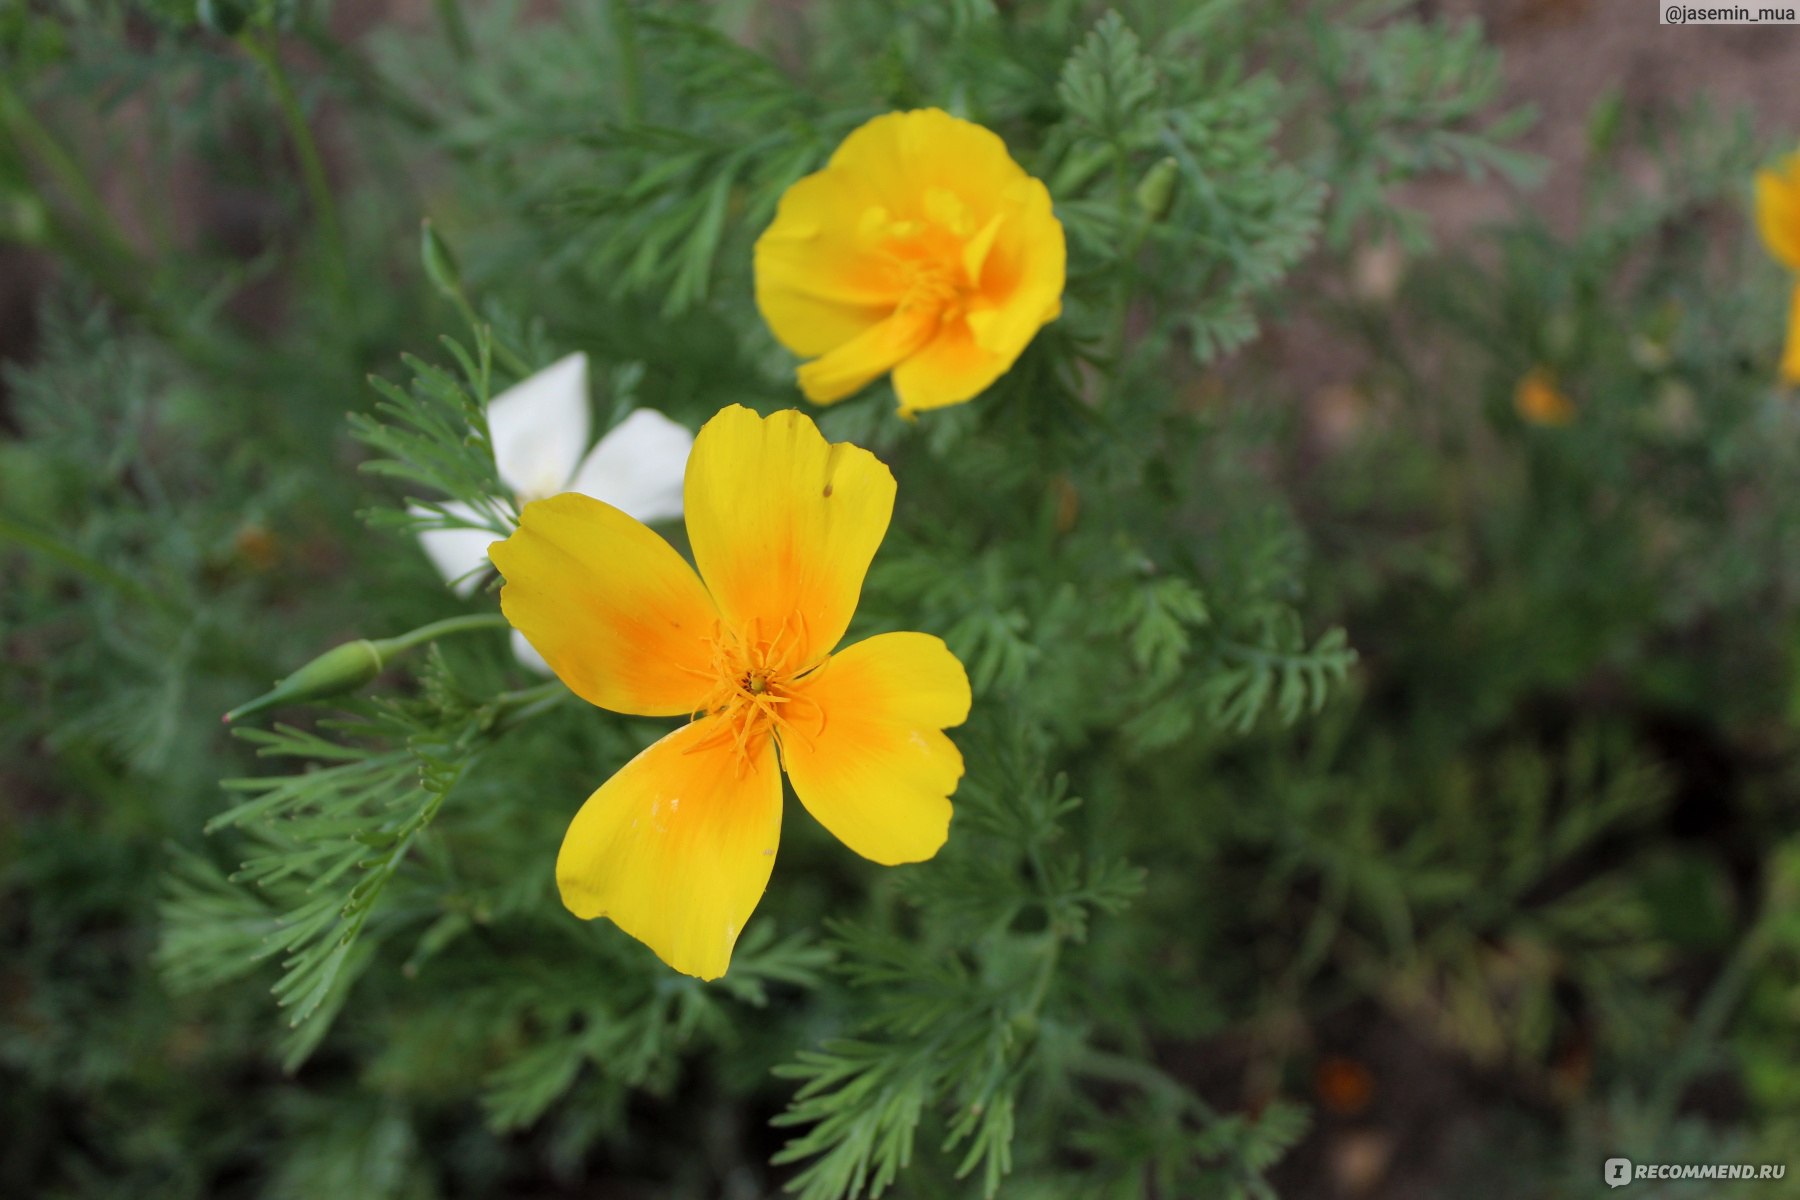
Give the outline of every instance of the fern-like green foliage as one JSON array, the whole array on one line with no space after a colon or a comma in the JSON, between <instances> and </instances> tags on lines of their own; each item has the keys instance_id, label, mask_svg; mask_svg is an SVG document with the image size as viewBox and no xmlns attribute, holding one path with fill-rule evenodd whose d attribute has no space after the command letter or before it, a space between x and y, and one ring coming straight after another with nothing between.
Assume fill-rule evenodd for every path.
<instances>
[{"instance_id":1,"label":"fern-like green foliage","mask_svg":"<svg viewBox=\"0 0 1800 1200\"><path fill-rule=\"evenodd\" d=\"M440 493L473 510L483 523L476 525L435 498L412 499L407 512L376 511L370 515L377 526L407 532L446 528L481 528L503 537L517 525L516 503L499 482L485 415L490 376L489 339L485 330L478 330L478 357L472 357L460 344L446 338L445 344L462 368L462 379L414 358L406 359L415 379L410 392L378 377L370 381L382 398L373 414L351 414L352 433L378 456L363 465L368 471Z\"/></svg>"},{"instance_id":2,"label":"fern-like green foliage","mask_svg":"<svg viewBox=\"0 0 1800 1200\"><path fill-rule=\"evenodd\" d=\"M163 956L174 979L195 984L228 976L234 957L245 971L262 958L281 956L282 975L273 990L279 1004L291 1009L290 1025L307 1033L292 1042L286 1058L290 1069L313 1050L368 955L359 942L391 881L474 759L477 750L515 715L558 700L561 686L505 695L485 704L459 692L440 666L427 679L427 697L418 703L382 703L358 720L330 725L334 739L291 727L240 731L263 758L299 760L296 774L228 779L223 786L244 798L208 823L208 831L239 829L250 835L248 855L229 882L245 885L275 912L261 945L245 955L245 912L220 905L215 881L202 876L175 890L166 913L175 934Z\"/></svg>"},{"instance_id":3,"label":"fern-like green foliage","mask_svg":"<svg viewBox=\"0 0 1800 1200\"><path fill-rule=\"evenodd\" d=\"M1496 110L1498 61L1474 24L1423 18L1392 0L1353 3L734 5L432 5L429 18L346 41L327 4L95 4L0 8L0 231L60 265L30 366L8 366L0 414L0 733L10 822L0 839L2 1192L11 1196L694 1194L1271 1197L1321 1160L1342 1125L1310 1113L1314 1060L1339 1037L1398 1027L1419 1059L1502 1079L1533 1106L1519 1194L1554 1194L1574 1142L1707 1146L1680 1101L1746 1006L1737 1052L1757 1105L1791 1096L1777 963L1791 966L1787 855L1795 544L1793 411L1770 384L1784 281L1708 234L1733 214L1759 146L1698 112L1647 130L1603 111L1595 143L1644 145L1664 187L1619 189L1616 166L1590 181L1594 215L1573 237L1519 221L1478 252L1420 259L1389 303L1339 286L1337 253L1389 232L1426 253L1396 186L1442 170L1516 183L1532 169L1507 143L1526 117ZM414 542L427 529L513 530L484 415L490 397L563 352L586 351L611 409L650 405L696 429L723 405L795 406L794 363L756 313L751 248L785 190L872 115L931 104L990 127L1050 193L1070 247L1062 316L976 401L902 421L886 383L813 414L830 437L869 447L894 469L899 499L848 638L908 628L941 635L967 666L974 694L949 840L930 862L880 869L841 848L790 803L780 865L722 981L688 980L606 921L579 922L558 902L556 848L578 806L670 724L595 710L510 656L488 592L444 589ZM226 736L217 716L334 644L443 626L486 629L386 666L364 697L329 697ZM1357 342L1354 428L1327 447L1310 435L1268 329L1300 315ZM259 198L238 237L192 238L171 197L103 172L154 114L131 154L204 165L210 184ZM1579 416L1560 430L1521 422L1511 392L1533 367L1554 373Z\"/></svg>"}]
</instances>

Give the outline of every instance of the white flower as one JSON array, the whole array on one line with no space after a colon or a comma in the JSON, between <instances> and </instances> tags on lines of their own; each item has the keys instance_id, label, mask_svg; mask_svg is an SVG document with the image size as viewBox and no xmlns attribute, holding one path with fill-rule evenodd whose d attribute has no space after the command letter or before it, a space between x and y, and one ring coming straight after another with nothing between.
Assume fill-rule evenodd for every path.
<instances>
[{"instance_id":1,"label":"white flower","mask_svg":"<svg viewBox=\"0 0 1800 1200\"><path fill-rule=\"evenodd\" d=\"M582 457L591 433L585 354L575 352L492 398L486 412L499 477L521 507L532 501L571 490L608 503L642 522L680 518L685 465L694 440L690 430L648 408L632 411ZM478 586L495 533L486 527L425 530L418 535L428 557L459 595L469 595ZM512 644L521 662L547 675L549 667L515 630ZM481 526L483 518L472 508L455 501L442 504L445 513ZM430 515L427 509L414 508L415 515Z\"/></svg>"}]
</instances>

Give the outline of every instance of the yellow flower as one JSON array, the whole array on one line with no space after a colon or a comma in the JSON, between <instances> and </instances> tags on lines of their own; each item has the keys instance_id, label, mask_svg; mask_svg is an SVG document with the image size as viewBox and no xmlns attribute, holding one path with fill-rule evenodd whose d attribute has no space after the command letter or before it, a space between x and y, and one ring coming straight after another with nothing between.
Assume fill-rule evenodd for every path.
<instances>
[{"instance_id":1,"label":"yellow flower","mask_svg":"<svg viewBox=\"0 0 1800 1200\"><path fill-rule=\"evenodd\" d=\"M657 533L608 504L570 492L526 505L517 532L489 550L503 576L502 611L574 693L604 709L645 716L690 715L691 721L641 752L587 799L567 831L555 868L563 903L580 918L608 917L679 971L711 980L725 973L735 941L768 884L781 826L783 768L806 810L856 853L886 865L927 860L945 841L962 758L943 730L964 721L972 699L965 669L938 637L888 632L835 651L857 604L864 575L890 520L896 485L887 467L861 447L827 443L810 419L791 409L766 419L735 405L719 412L699 431L683 487L686 523L699 574Z\"/></svg>"},{"instance_id":2,"label":"yellow flower","mask_svg":"<svg viewBox=\"0 0 1800 1200\"><path fill-rule=\"evenodd\" d=\"M1013 364L1039 328L1058 317L1065 275L1066 241L1046 187L1017 165L995 133L934 108L879 116L849 134L824 169L795 183L782 197L775 219L754 247L757 303L775 336L799 356L814 359L798 368L798 384L809 399L822 405L845 398L890 371L902 414L964 402L980 393Z\"/></svg>"},{"instance_id":3,"label":"yellow flower","mask_svg":"<svg viewBox=\"0 0 1800 1200\"><path fill-rule=\"evenodd\" d=\"M1800 151L1780 160L1773 168L1760 171L1755 179L1756 217L1760 233L1771 255L1790 270L1800 273ZM1780 367L1781 376L1787 382L1800 384L1800 280L1797 280L1790 304L1785 352Z\"/></svg>"},{"instance_id":4,"label":"yellow flower","mask_svg":"<svg viewBox=\"0 0 1800 1200\"><path fill-rule=\"evenodd\" d=\"M1575 417L1575 408L1572 402L1558 387L1554 375L1545 367L1534 367L1519 380L1514 393L1515 409L1523 419L1532 424L1543 426L1561 426L1569 424Z\"/></svg>"}]
</instances>

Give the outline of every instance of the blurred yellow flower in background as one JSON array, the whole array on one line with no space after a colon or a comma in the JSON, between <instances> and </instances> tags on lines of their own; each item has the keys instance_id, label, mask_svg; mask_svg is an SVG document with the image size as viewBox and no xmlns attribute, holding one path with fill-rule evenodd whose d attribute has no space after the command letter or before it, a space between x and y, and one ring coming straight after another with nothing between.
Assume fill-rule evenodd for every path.
<instances>
[{"instance_id":1,"label":"blurred yellow flower in background","mask_svg":"<svg viewBox=\"0 0 1800 1200\"><path fill-rule=\"evenodd\" d=\"M619 713L694 718L632 759L584 803L566 834L555 869L564 904L584 920L606 915L678 971L708 979L724 975L736 940L768 884L780 831L783 768L807 811L855 852L886 866L929 859L945 841L963 762L944 730L965 720L972 698L964 667L939 638L911 631L880 634L833 653L855 610L867 568L889 525L896 488L889 469L865 449L827 442L810 419L793 409L763 418L735 405L711 418L696 437L683 486L686 522L699 575L665 540L618 508L573 492L527 504L516 532L489 552L505 577L501 609L567 686L588 702Z\"/></svg>"},{"instance_id":2,"label":"blurred yellow flower in background","mask_svg":"<svg viewBox=\"0 0 1800 1200\"><path fill-rule=\"evenodd\" d=\"M1575 406L1557 384L1554 374L1547 367L1533 367L1519 380L1514 393L1514 406L1520 417L1531 424L1554 427L1570 424L1575 416Z\"/></svg>"},{"instance_id":3,"label":"blurred yellow flower in background","mask_svg":"<svg viewBox=\"0 0 1800 1200\"><path fill-rule=\"evenodd\" d=\"M1756 219L1761 236L1771 255L1790 270L1800 274L1800 152L1796 152L1757 174L1755 183ZM1796 280L1789 306L1786 346L1780 367L1781 378L1790 383L1800 383L1800 278Z\"/></svg>"},{"instance_id":4,"label":"blurred yellow flower in background","mask_svg":"<svg viewBox=\"0 0 1800 1200\"><path fill-rule=\"evenodd\" d=\"M823 170L799 180L784 193L774 220L755 245L756 302L776 338L807 361L798 370L799 387L815 404L837 402L891 371L902 414L964 402L979 394L1012 365L1040 328L1059 315L1065 276L1066 242L1046 187L1019 167L995 133L934 108L879 116L850 133Z\"/></svg>"}]
</instances>

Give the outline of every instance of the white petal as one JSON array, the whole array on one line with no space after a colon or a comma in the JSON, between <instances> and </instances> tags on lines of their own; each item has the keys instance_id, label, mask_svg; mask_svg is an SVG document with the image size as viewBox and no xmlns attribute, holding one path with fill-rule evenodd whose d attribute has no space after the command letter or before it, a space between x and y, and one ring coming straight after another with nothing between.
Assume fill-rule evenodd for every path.
<instances>
[{"instance_id":1,"label":"white petal","mask_svg":"<svg viewBox=\"0 0 1800 1200\"><path fill-rule=\"evenodd\" d=\"M570 489L610 504L640 521L648 522L681 516L683 477L695 436L686 428L654 410L640 409L634 411L599 441L575 473Z\"/></svg>"},{"instance_id":2,"label":"white petal","mask_svg":"<svg viewBox=\"0 0 1800 1200\"><path fill-rule=\"evenodd\" d=\"M488 565L487 549L492 542L499 540L491 530L454 528L421 531L418 535L421 546L439 572L459 595L470 596L482 581L482 569ZM443 509L452 515L479 522L480 517L472 507L454 501L443 503ZM430 510L412 505L408 512L421 517L432 515Z\"/></svg>"},{"instance_id":3,"label":"white petal","mask_svg":"<svg viewBox=\"0 0 1800 1200\"><path fill-rule=\"evenodd\" d=\"M520 663L534 672L549 677L554 673L546 661L516 628L511 634L512 646L515 656Z\"/></svg>"},{"instance_id":4,"label":"white petal","mask_svg":"<svg viewBox=\"0 0 1800 1200\"><path fill-rule=\"evenodd\" d=\"M488 403L487 416L499 477L522 503L564 491L590 438L587 355L577 352L554 363L496 396Z\"/></svg>"}]
</instances>

